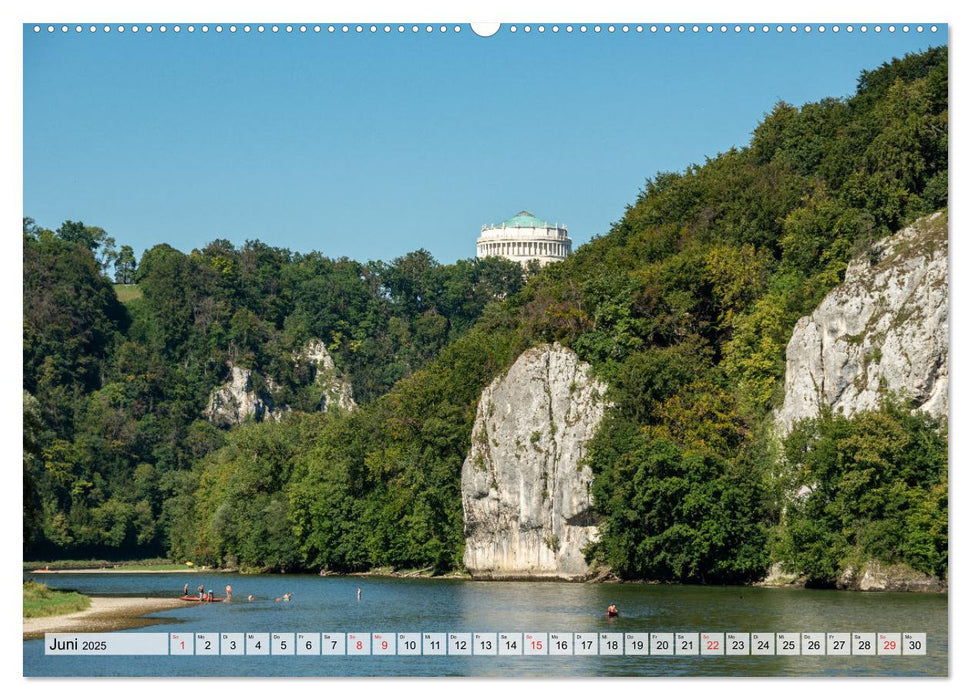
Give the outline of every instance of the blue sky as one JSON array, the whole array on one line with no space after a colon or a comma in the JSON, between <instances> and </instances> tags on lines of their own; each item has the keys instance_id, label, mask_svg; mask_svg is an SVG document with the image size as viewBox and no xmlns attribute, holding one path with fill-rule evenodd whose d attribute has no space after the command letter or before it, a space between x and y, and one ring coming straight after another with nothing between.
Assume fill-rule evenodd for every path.
<instances>
[{"instance_id":1,"label":"blue sky","mask_svg":"<svg viewBox=\"0 0 971 700\"><path fill-rule=\"evenodd\" d=\"M172 32L116 32L39 32L23 27L24 213L52 229L68 218L99 226L138 253L162 241L186 252L219 237L240 244L255 237L275 246L364 260L387 259L424 247L443 263L473 256L480 226L527 209L544 219L566 223L576 245L608 231L652 174L681 169L746 142L762 115L781 99L794 104L853 93L860 70L947 40L946 31L879 32L814 31L750 32L684 32L617 31L557 32L503 28L492 38L477 37L463 24L461 32L396 32L326 32L229 32L229 22L222 32Z\"/></svg>"}]
</instances>

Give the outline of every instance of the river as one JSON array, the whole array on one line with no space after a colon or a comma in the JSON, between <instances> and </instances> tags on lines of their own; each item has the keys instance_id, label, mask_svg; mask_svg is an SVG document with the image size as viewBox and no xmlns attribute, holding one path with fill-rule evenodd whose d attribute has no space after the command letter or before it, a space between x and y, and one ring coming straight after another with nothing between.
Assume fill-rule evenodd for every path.
<instances>
[{"instance_id":1,"label":"river","mask_svg":"<svg viewBox=\"0 0 971 700\"><path fill-rule=\"evenodd\" d=\"M159 623L131 632L621 632L926 632L926 656L694 656L686 657L614 656L286 656L44 656L43 639L23 642L24 676L490 676L497 677L640 676L946 676L948 672L948 602L947 595L631 584L589 584L340 577L304 575L161 574L32 574L28 577L56 588L77 590L88 595L179 596L186 582L192 591L200 584L220 595L230 583L234 600L228 604L192 605L149 615ZM602 613L611 602L621 610L621 617L608 620ZM273 600L287 592L294 594L290 603Z\"/></svg>"}]
</instances>

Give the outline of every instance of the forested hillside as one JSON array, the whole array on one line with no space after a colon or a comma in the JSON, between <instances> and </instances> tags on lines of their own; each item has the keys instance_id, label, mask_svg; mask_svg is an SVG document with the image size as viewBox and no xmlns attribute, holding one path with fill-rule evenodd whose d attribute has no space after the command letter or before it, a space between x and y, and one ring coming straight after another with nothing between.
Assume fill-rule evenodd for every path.
<instances>
[{"instance_id":1,"label":"forested hillside","mask_svg":"<svg viewBox=\"0 0 971 700\"><path fill-rule=\"evenodd\" d=\"M301 255L253 241L238 249L221 239L186 255L162 243L145 252L136 268L127 256L110 255L111 241L101 229L69 221L53 232L24 220L24 355L25 427L25 521L26 552L105 556L165 554L170 545L170 516L191 493L193 464L223 444L227 435L202 417L210 393L228 374L229 363L273 377L275 399L297 411L311 411L321 403L320 389L306 383L306 367L294 361L294 352L311 338L323 339L340 370L350 379L357 402L366 404L436 355L438 350L467 331L490 302L520 290L524 275L518 264L496 259L442 265L421 250L387 264L333 260L316 253ZM113 261L117 282L137 282L137 291L122 305L105 275Z\"/></svg>"},{"instance_id":2,"label":"forested hillside","mask_svg":"<svg viewBox=\"0 0 971 700\"><path fill-rule=\"evenodd\" d=\"M880 413L802 428L780 449L771 433L771 411L779 400L786 345L795 323L840 281L850 258L918 217L947 207L947 48L934 48L861 73L855 96L798 106L779 104L755 127L750 144L676 173L654 175L608 233L579 248L572 257L533 274L523 288L515 271L498 262L435 266L419 253L385 266L297 256L252 243L237 251L219 242L186 256L161 245L144 255L137 274L144 297L121 308L84 251L55 234L33 233L25 238L25 387L39 402L35 457L26 463L43 533L33 541L58 548L150 546L200 561L279 569L461 568L463 542L459 473L470 444L476 402L483 388L528 347L555 340L575 350L610 387L611 407L589 450L602 539L589 554L624 577L697 582L746 582L761 578L770 562L782 559L825 586L846 558L873 556L939 575L946 570L946 426L930 419L913 420L891 401ZM366 406L349 416L306 415L221 433L199 420L201 404L231 358L287 378L287 352L312 335L326 339ZM885 486L893 507L865 514L873 523L866 538L846 533L853 507L815 519L812 500L785 522L779 517L793 470L820 469L812 451L876 429L889 450L910 440L921 447L896 452L905 463ZM889 519L914 512L911 544L893 549ZM78 262L51 269L60 249ZM843 476L867 468L846 457ZM81 290L58 302L58 284ZM839 491L843 477L819 473ZM417 271L438 270L432 287ZM72 323L82 313L93 322Z\"/></svg>"}]
</instances>

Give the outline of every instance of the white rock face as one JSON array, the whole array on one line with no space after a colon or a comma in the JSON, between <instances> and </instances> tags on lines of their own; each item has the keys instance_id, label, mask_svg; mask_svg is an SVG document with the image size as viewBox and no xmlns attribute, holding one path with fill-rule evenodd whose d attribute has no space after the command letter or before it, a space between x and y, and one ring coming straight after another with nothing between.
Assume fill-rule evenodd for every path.
<instances>
[{"instance_id":1,"label":"white rock face","mask_svg":"<svg viewBox=\"0 0 971 700\"><path fill-rule=\"evenodd\" d=\"M871 252L848 265L844 283L833 289L810 316L799 319L787 349L784 403L777 416L777 424L785 435L797 420L817 416L821 407L828 405L846 415L878 407L881 398L888 390L913 399L919 408L939 417L948 414L948 254L947 215L939 212L878 243Z\"/></svg>"},{"instance_id":2,"label":"white rock face","mask_svg":"<svg viewBox=\"0 0 971 700\"><path fill-rule=\"evenodd\" d=\"M270 416L278 420L283 412L275 410L270 398L261 396L254 390L252 370L230 365L230 375L225 383L213 390L204 414L210 422L220 425L240 425L248 418L252 417L255 421L261 421Z\"/></svg>"},{"instance_id":3,"label":"white rock face","mask_svg":"<svg viewBox=\"0 0 971 700\"><path fill-rule=\"evenodd\" d=\"M869 561L860 569L854 566L847 567L841 574L836 583L838 589L866 591L946 592L947 588L947 581L938 579L932 576L918 572L903 564L886 565L875 561Z\"/></svg>"},{"instance_id":4,"label":"white rock face","mask_svg":"<svg viewBox=\"0 0 971 700\"><path fill-rule=\"evenodd\" d=\"M462 468L462 490L466 544L464 562L472 577L494 579L536 579L549 578L581 580L590 575L581 549L597 537L591 492L592 473L588 466L580 466L588 443L603 416L606 386L594 379L588 365L581 363L573 351L556 344L532 348L521 355L507 373L493 381L481 396L474 425L472 448Z\"/></svg>"},{"instance_id":5,"label":"white rock face","mask_svg":"<svg viewBox=\"0 0 971 700\"><path fill-rule=\"evenodd\" d=\"M292 409L286 404L276 405L272 397L281 387L272 377L258 375L250 369L238 367L230 363L230 375L224 383L212 391L204 414L209 421L218 425L231 426L240 425L250 417L258 422L268 419L279 420ZM301 351L293 354L294 365L305 363L312 367L313 381L322 389L320 411L334 410L351 411L356 409L350 382L339 374L322 340L313 339ZM266 391L257 391L254 387L254 376L261 378Z\"/></svg>"},{"instance_id":6,"label":"white rock face","mask_svg":"<svg viewBox=\"0 0 971 700\"><path fill-rule=\"evenodd\" d=\"M321 401L320 410L325 411L335 409L347 412L356 410L357 405L353 398L353 391L349 380L339 375L333 360L329 354L323 341L318 339L311 339L295 359L298 362L302 361L310 363L315 369L314 374L314 381L323 389L323 395Z\"/></svg>"}]
</instances>

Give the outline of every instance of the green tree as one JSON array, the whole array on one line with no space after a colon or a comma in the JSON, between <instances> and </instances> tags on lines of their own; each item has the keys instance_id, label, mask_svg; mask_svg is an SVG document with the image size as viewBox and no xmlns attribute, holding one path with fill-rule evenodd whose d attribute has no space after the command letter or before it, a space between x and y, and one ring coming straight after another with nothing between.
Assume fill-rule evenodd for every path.
<instances>
[{"instance_id":1,"label":"green tree","mask_svg":"<svg viewBox=\"0 0 971 700\"><path fill-rule=\"evenodd\" d=\"M100 248L108 242L109 238L104 230L100 227L86 226L83 222L77 221L66 220L56 231L57 236L62 240L80 245L94 253Z\"/></svg>"},{"instance_id":2,"label":"green tree","mask_svg":"<svg viewBox=\"0 0 971 700\"><path fill-rule=\"evenodd\" d=\"M56 239L28 240L24 248L23 292L24 296L23 323L24 387L39 400L47 424L56 430L68 431L76 399L74 393L94 390L99 385L106 361L117 338L127 327L128 319L124 307L118 302L110 285L101 275L90 251L82 246Z\"/></svg>"},{"instance_id":3,"label":"green tree","mask_svg":"<svg viewBox=\"0 0 971 700\"><path fill-rule=\"evenodd\" d=\"M791 480L790 492L797 494L787 508L783 529L785 555L790 568L805 575L813 585L833 586L845 567L872 559L886 563L904 562L919 571L943 578L947 570L947 427L923 412L913 412L903 404L888 399L878 410L861 412L851 418L830 413L797 424L785 442L785 460Z\"/></svg>"},{"instance_id":4,"label":"green tree","mask_svg":"<svg viewBox=\"0 0 971 700\"><path fill-rule=\"evenodd\" d=\"M42 424L40 405L32 395L24 390L23 396L23 526L25 551L39 540L42 526L41 486L39 482L42 477L40 469L40 460L42 456L41 441Z\"/></svg>"},{"instance_id":5,"label":"green tree","mask_svg":"<svg viewBox=\"0 0 971 700\"><path fill-rule=\"evenodd\" d=\"M595 474L593 491L597 510L603 514L599 541L588 553L625 577L684 582L715 583L745 583L762 577L767 565L765 516L758 474L745 463L734 464L710 450L687 449L665 439L654 439L626 421L609 421L591 445L591 461Z\"/></svg>"},{"instance_id":6,"label":"green tree","mask_svg":"<svg viewBox=\"0 0 971 700\"><path fill-rule=\"evenodd\" d=\"M136 279L137 271L137 262L132 247L127 245L123 245L120 250L117 257L114 262L115 274L115 282L119 284L134 284Z\"/></svg>"}]
</instances>

